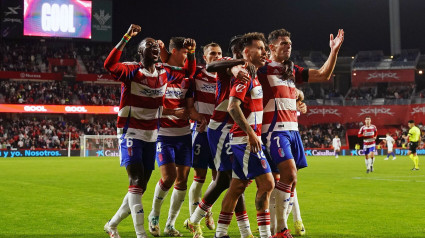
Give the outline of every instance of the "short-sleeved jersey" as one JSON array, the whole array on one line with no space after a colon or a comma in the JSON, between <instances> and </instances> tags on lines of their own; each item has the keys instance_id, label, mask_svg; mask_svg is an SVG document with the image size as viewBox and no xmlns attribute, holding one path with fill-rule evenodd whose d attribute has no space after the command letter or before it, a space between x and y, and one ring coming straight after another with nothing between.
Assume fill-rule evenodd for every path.
<instances>
[{"instance_id":1,"label":"short-sleeved jersey","mask_svg":"<svg viewBox=\"0 0 425 238\"><path fill-rule=\"evenodd\" d=\"M168 81L166 91L164 98L164 108L177 110L186 107L186 98L193 97L194 85L193 79L187 69L179 67L171 66L167 64L162 64L166 72ZM184 119L180 119L175 116L171 115L162 115L160 120L160 124L159 135L166 136L181 136L186 135L191 133L189 120Z\"/></svg>"},{"instance_id":2,"label":"short-sleeved jersey","mask_svg":"<svg viewBox=\"0 0 425 238\"><path fill-rule=\"evenodd\" d=\"M163 67L161 64L155 65L155 72L151 73L147 70L139 63L134 62L128 63L119 63L122 52L114 48L108 57L105 61L105 67L113 76L117 80L122 81L120 103L117 122L117 134L118 138L130 138L139 139L148 142L155 142L157 138L158 121L163 103L163 97L165 93L167 84L167 76Z\"/></svg>"},{"instance_id":3,"label":"short-sleeved jersey","mask_svg":"<svg viewBox=\"0 0 425 238\"><path fill-rule=\"evenodd\" d=\"M262 132L263 133L274 131L286 131L291 130L298 131L298 125L296 105L297 93L295 83L300 83L308 81L308 70L306 70L302 67L295 65L294 68L293 77L288 79L284 79L283 76L284 65L282 63L274 62L270 62L258 69L258 78L263 88L264 94L263 102L264 110Z\"/></svg>"},{"instance_id":4,"label":"short-sleeved jersey","mask_svg":"<svg viewBox=\"0 0 425 238\"><path fill-rule=\"evenodd\" d=\"M213 113L215 106L215 97L216 91L217 75L213 73L207 72L205 68L198 66L194 76L195 86L194 100L195 108L197 112L204 116L208 123Z\"/></svg>"},{"instance_id":5,"label":"short-sleeved jersey","mask_svg":"<svg viewBox=\"0 0 425 238\"><path fill-rule=\"evenodd\" d=\"M257 77L248 82L244 82L240 80L236 79L232 79L232 87L230 93L230 97L234 97L238 98L242 102L240 106L245 117L248 123L257 135L261 137L261 130L263 114L263 92L262 87ZM247 135L240 127L237 123L234 123L230 131L232 137L231 144L243 144L248 143Z\"/></svg>"},{"instance_id":6,"label":"short-sleeved jersey","mask_svg":"<svg viewBox=\"0 0 425 238\"><path fill-rule=\"evenodd\" d=\"M365 148L370 148L375 146L376 145L375 140L376 135L377 137L377 128L373 125L367 126L365 125L361 127L358 133L358 136L363 138L364 149Z\"/></svg>"},{"instance_id":7,"label":"short-sleeved jersey","mask_svg":"<svg viewBox=\"0 0 425 238\"><path fill-rule=\"evenodd\" d=\"M209 123L208 127L215 130L220 127L228 124L232 125L233 121L227 111L229 96L231 85L231 80L232 76L227 74L226 72L218 72L217 75L216 93L215 102L215 107ZM228 57L224 57L220 60L232 60Z\"/></svg>"},{"instance_id":8,"label":"short-sleeved jersey","mask_svg":"<svg viewBox=\"0 0 425 238\"><path fill-rule=\"evenodd\" d=\"M341 143L340 138L333 138L332 145L334 148L340 148L341 147Z\"/></svg>"},{"instance_id":9,"label":"short-sleeved jersey","mask_svg":"<svg viewBox=\"0 0 425 238\"><path fill-rule=\"evenodd\" d=\"M389 134L385 139L387 143L387 147L393 147L393 146L395 142L395 141Z\"/></svg>"},{"instance_id":10,"label":"short-sleeved jersey","mask_svg":"<svg viewBox=\"0 0 425 238\"><path fill-rule=\"evenodd\" d=\"M408 133L409 137L409 141L412 142L418 142L420 139L421 132L419 128L415 126L412 126L412 129L411 127Z\"/></svg>"}]
</instances>

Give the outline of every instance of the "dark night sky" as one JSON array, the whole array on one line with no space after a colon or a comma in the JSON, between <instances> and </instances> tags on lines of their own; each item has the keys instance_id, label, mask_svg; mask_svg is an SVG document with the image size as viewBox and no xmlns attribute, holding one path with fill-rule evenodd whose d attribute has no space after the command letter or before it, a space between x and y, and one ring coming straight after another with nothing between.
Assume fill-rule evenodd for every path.
<instances>
[{"instance_id":1,"label":"dark night sky","mask_svg":"<svg viewBox=\"0 0 425 238\"><path fill-rule=\"evenodd\" d=\"M305 51L318 50L327 54L329 50L329 33L336 33L339 28L343 28L345 32L345 39L340 55L351 55L361 50L383 50L385 54L390 55L389 7L388 0L265 0L261 1L243 0L184 1L160 0L151 1L139 0L113 0L114 19L113 27L114 41L118 41L131 23L139 24L142 28L142 32L138 39L140 40L146 36L151 36L168 43L169 37L178 36L192 37L201 45L214 41L227 48L228 40L234 35L254 31L258 31L267 34L274 29L285 28L291 32L294 50L301 50ZM403 49L418 48L425 54L425 0L400 0L401 30L401 43Z\"/></svg>"}]
</instances>

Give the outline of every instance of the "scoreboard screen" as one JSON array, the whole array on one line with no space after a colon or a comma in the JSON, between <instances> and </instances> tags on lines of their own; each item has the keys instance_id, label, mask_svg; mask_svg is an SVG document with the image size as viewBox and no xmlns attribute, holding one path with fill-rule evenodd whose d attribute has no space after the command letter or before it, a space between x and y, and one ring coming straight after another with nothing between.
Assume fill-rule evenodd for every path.
<instances>
[{"instance_id":1,"label":"scoreboard screen","mask_svg":"<svg viewBox=\"0 0 425 238\"><path fill-rule=\"evenodd\" d=\"M24 36L64 37L79 38L91 39L91 31L92 1L74 0L24 0Z\"/></svg>"}]
</instances>

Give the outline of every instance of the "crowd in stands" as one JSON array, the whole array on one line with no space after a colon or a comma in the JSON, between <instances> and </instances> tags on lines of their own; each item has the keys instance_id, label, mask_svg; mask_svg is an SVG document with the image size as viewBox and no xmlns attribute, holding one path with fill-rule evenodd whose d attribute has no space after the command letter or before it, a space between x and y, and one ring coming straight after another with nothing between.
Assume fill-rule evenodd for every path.
<instances>
[{"instance_id":1,"label":"crowd in stands","mask_svg":"<svg viewBox=\"0 0 425 238\"><path fill-rule=\"evenodd\" d=\"M413 93L414 87L411 85L395 85L386 87L380 86L360 87L353 87L348 93L345 99L348 100L358 99L362 100L371 100L376 98L393 99L409 99Z\"/></svg>"},{"instance_id":2,"label":"crowd in stands","mask_svg":"<svg viewBox=\"0 0 425 238\"><path fill-rule=\"evenodd\" d=\"M0 103L6 103L15 104L19 103L32 104L46 104L69 105L119 105L120 93L120 87L116 85L86 84L82 83L71 83L64 81L50 81L46 82L24 81L0 80Z\"/></svg>"},{"instance_id":3,"label":"crowd in stands","mask_svg":"<svg viewBox=\"0 0 425 238\"><path fill-rule=\"evenodd\" d=\"M33 118L11 119L2 117L0 120L0 149L68 149L69 133L71 133L71 149L80 150L80 136L84 134L89 135L116 135L116 119L110 118L96 118L96 121L80 120L74 120L62 118L48 119Z\"/></svg>"},{"instance_id":4,"label":"crowd in stands","mask_svg":"<svg viewBox=\"0 0 425 238\"><path fill-rule=\"evenodd\" d=\"M333 138L337 135L341 140L342 145L345 145L345 138L346 130L342 124L338 123L331 124L322 124L310 126L307 127L299 124L299 130L302 141L305 148L329 148L332 146L332 142Z\"/></svg>"},{"instance_id":5,"label":"crowd in stands","mask_svg":"<svg viewBox=\"0 0 425 238\"><path fill-rule=\"evenodd\" d=\"M75 67L63 66L49 66L48 58L67 59L77 59L77 53L70 44L58 43L53 47L45 41L35 40L31 41L23 40L12 40L2 41L0 43L0 53L1 57L0 62L0 71L12 71L35 72L40 72L44 73L49 72L62 72L66 74L75 74Z\"/></svg>"}]
</instances>

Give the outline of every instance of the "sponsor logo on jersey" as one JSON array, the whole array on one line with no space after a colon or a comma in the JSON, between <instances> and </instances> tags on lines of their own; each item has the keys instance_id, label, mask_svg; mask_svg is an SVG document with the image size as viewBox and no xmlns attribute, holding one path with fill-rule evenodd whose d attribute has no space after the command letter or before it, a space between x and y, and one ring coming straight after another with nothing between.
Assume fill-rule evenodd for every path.
<instances>
[{"instance_id":1,"label":"sponsor logo on jersey","mask_svg":"<svg viewBox=\"0 0 425 238\"><path fill-rule=\"evenodd\" d=\"M163 89L154 89L144 88L140 93L146 96L147 97L163 96L164 94L164 93Z\"/></svg>"},{"instance_id":2,"label":"sponsor logo on jersey","mask_svg":"<svg viewBox=\"0 0 425 238\"><path fill-rule=\"evenodd\" d=\"M200 91L209 93L213 93L215 94L216 89L216 85L214 84L204 84L200 87Z\"/></svg>"}]
</instances>

